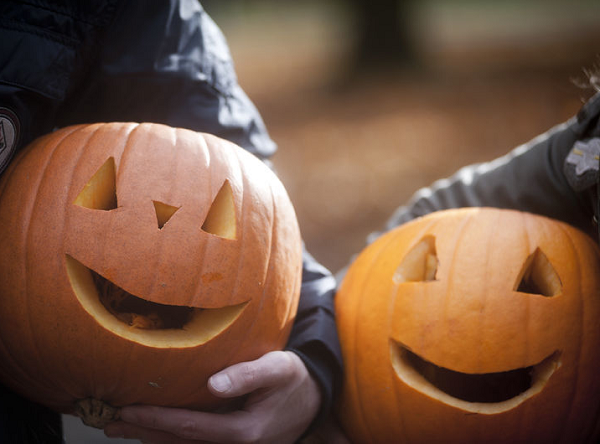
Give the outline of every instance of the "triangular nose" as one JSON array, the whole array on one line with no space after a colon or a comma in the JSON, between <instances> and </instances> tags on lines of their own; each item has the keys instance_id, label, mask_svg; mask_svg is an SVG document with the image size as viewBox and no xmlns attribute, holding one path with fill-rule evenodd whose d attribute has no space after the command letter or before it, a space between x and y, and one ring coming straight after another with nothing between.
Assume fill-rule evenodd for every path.
<instances>
[{"instance_id":1,"label":"triangular nose","mask_svg":"<svg viewBox=\"0 0 600 444\"><path fill-rule=\"evenodd\" d=\"M157 218L158 228L162 229L179 208L169 205L163 203L158 201L153 201Z\"/></svg>"}]
</instances>

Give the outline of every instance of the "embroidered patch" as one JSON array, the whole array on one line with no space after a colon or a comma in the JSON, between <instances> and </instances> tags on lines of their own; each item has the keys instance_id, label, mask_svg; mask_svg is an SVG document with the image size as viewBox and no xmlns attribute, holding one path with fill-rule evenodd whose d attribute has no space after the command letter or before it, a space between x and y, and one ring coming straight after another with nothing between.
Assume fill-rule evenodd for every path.
<instances>
[{"instance_id":1,"label":"embroidered patch","mask_svg":"<svg viewBox=\"0 0 600 444\"><path fill-rule=\"evenodd\" d=\"M9 163L16 149L19 137L20 126L17 116L9 109L0 107L0 174L2 173Z\"/></svg>"},{"instance_id":2,"label":"embroidered patch","mask_svg":"<svg viewBox=\"0 0 600 444\"><path fill-rule=\"evenodd\" d=\"M600 166L600 138L593 138L586 141L576 141L564 162L564 172L569 183L575 191L582 191L597 183Z\"/></svg>"}]
</instances>

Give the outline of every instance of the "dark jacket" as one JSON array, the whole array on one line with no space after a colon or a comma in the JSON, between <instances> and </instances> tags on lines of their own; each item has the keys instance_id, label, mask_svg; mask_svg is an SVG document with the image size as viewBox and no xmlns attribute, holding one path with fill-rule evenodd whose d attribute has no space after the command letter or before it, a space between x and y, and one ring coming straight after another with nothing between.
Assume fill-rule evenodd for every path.
<instances>
[{"instance_id":1,"label":"dark jacket","mask_svg":"<svg viewBox=\"0 0 600 444\"><path fill-rule=\"evenodd\" d=\"M276 149L258 112L238 84L226 41L215 24L196 0L146 1L87 0L83 1L55 0L18 1L4 0L0 4L0 175L17 151L34 139L59 127L80 123L115 121L155 122L211 133L236 143L267 162ZM319 418L328 413L341 373L341 359L333 313L334 278L305 251L303 281L298 313L287 348L299 355L322 389L323 403ZM22 433L28 434L30 442L60 442L60 424L58 416L17 397L9 405L7 389L0 390L0 442L29 442Z\"/></svg>"},{"instance_id":2,"label":"dark jacket","mask_svg":"<svg viewBox=\"0 0 600 444\"><path fill-rule=\"evenodd\" d=\"M598 233L599 164L598 155L600 151L600 93L588 101L577 115L565 123L558 125L527 143L514 149L505 156L489 162L464 167L450 178L439 180L430 187L419 190L407 204L398 208L388 222L385 231L410 220L434 211L450 208L484 206L514 209L539 214L569 223L597 239Z\"/></svg>"}]
</instances>

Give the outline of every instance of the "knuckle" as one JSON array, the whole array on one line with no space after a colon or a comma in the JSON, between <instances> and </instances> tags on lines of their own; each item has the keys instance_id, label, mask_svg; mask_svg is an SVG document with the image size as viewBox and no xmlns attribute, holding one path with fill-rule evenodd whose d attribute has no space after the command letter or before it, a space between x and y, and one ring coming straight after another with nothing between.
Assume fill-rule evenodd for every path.
<instances>
[{"instance_id":1,"label":"knuckle","mask_svg":"<svg viewBox=\"0 0 600 444\"><path fill-rule=\"evenodd\" d=\"M300 365L304 366L303 365L298 357L291 352L290 353L284 354L280 360L280 371L282 376L290 378L300 373Z\"/></svg>"},{"instance_id":2,"label":"knuckle","mask_svg":"<svg viewBox=\"0 0 600 444\"><path fill-rule=\"evenodd\" d=\"M244 381L248 383L252 383L256 380L257 376L257 374L254 368L255 367L248 363L242 363L239 369L240 378Z\"/></svg>"}]
</instances>

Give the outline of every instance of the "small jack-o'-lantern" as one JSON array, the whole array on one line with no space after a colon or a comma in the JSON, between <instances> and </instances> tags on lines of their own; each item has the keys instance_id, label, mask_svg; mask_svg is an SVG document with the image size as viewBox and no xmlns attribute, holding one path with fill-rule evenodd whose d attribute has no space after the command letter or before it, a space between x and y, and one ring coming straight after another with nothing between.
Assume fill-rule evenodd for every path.
<instances>
[{"instance_id":1,"label":"small jack-o'-lantern","mask_svg":"<svg viewBox=\"0 0 600 444\"><path fill-rule=\"evenodd\" d=\"M254 359L271 350L283 348L295 315L301 279L301 242L295 214L285 190L272 171L252 155L233 144L210 135L154 124L112 123L69 127L38 139L11 164L0 185L0 380L25 396L63 412L72 412L77 401L90 398L115 406L138 403L205 408L215 407L216 399L206 390L207 377L235 362Z\"/></svg>"},{"instance_id":2,"label":"small jack-o'-lantern","mask_svg":"<svg viewBox=\"0 0 600 444\"><path fill-rule=\"evenodd\" d=\"M345 367L344 393L339 404L339 417L349 437L357 442L458 442L587 442L597 437L600 411L600 252L594 241L566 224L535 215L508 210L472 208L437 212L389 231L366 248L351 265L336 297L336 311Z\"/></svg>"}]
</instances>

